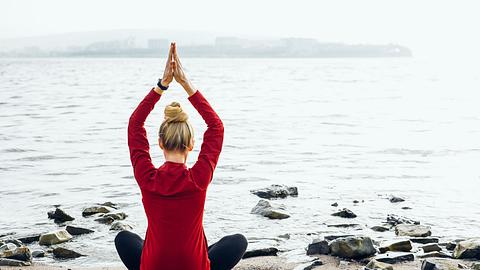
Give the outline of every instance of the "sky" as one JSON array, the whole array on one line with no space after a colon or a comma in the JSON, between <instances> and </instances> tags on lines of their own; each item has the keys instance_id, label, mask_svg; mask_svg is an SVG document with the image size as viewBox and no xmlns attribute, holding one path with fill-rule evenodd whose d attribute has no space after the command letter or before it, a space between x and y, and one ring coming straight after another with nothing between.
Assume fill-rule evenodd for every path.
<instances>
[{"instance_id":1,"label":"sky","mask_svg":"<svg viewBox=\"0 0 480 270\"><path fill-rule=\"evenodd\" d=\"M479 56L480 40L479 36L480 16L478 16L480 1L470 0L299 0L292 1L272 0L245 0L239 1L217 0L179 0L165 1L137 0L133 1L111 0L84 0L80 1L66 0L0 0L0 38L8 38L34 36L71 32L123 29L161 29L218 32L233 35L261 35L288 37L309 37L324 41L335 41L351 43L397 43L411 47L416 55L446 55L460 57Z\"/></svg>"}]
</instances>

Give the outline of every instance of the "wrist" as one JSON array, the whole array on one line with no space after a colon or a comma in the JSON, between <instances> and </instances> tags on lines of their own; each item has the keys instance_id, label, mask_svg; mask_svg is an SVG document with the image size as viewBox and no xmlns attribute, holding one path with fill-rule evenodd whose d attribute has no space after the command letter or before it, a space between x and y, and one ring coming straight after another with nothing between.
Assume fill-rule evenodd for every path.
<instances>
[{"instance_id":1,"label":"wrist","mask_svg":"<svg viewBox=\"0 0 480 270\"><path fill-rule=\"evenodd\" d=\"M158 94L161 95L163 94L164 90L163 90L157 86L155 86L153 90Z\"/></svg>"}]
</instances>

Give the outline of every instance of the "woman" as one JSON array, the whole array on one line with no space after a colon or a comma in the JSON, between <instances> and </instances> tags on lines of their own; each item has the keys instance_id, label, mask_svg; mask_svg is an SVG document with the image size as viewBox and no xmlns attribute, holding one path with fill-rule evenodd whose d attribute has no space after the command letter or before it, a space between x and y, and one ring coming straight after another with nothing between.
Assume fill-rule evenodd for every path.
<instances>
[{"instance_id":1,"label":"woman","mask_svg":"<svg viewBox=\"0 0 480 270\"><path fill-rule=\"evenodd\" d=\"M221 120L201 93L195 89L186 76L177 54L175 43L171 43L170 50L163 77L153 89L149 92L130 117L128 128L128 142L135 178L141 190L143 203L148 222L145 241L132 232L122 231L115 237L115 243L119 256L128 269L155 270L193 270L232 269L242 257L247 247L247 240L242 234L235 234L226 236L208 247L202 224L207 187L211 181L222 147L224 127ZM204 120L208 127L204 135L200 153L196 162L190 169L186 165L187 155L194 147L193 129L179 103L175 102L165 107L165 117L159 129L159 146L164 151L165 163L156 169L151 160L144 122L173 79L181 85L188 95L188 99Z\"/></svg>"}]
</instances>

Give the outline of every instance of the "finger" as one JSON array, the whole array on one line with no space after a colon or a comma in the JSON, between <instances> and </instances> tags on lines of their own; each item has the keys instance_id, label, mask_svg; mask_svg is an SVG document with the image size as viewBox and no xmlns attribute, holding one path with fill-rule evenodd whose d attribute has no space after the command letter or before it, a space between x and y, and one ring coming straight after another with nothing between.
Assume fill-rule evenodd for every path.
<instances>
[{"instance_id":1,"label":"finger","mask_svg":"<svg viewBox=\"0 0 480 270\"><path fill-rule=\"evenodd\" d=\"M180 67L181 67L181 63L179 58L178 56L176 44L175 42L173 47L174 49L174 53L173 53L175 61L177 62Z\"/></svg>"},{"instance_id":2,"label":"finger","mask_svg":"<svg viewBox=\"0 0 480 270\"><path fill-rule=\"evenodd\" d=\"M168 58L168 62L169 64L172 60L173 56L173 41L170 45Z\"/></svg>"}]
</instances>

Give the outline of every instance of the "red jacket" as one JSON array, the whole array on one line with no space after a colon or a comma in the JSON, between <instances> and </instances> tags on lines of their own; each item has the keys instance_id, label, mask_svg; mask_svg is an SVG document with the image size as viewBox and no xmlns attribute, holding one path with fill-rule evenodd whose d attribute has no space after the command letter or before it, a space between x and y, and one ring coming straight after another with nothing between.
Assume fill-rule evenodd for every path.
<instances>
[{"instance_id":1,"label":"red jacket","mask_svg":"<svg viewBox=\"0 0 480 270\"><path fill-rule=\"evenodd\" d=\"M161 98L152 88L130 117L128 128L128 142L135 178L141 190L143 203L148 223L141 260L141 270L152 270L156 269L169 270L210 270L210 264L207 251L207 241L205 236L202 222L207 188L212 178L222 147L224 130L222 122L210 105L199 91L188 98L189 100L205 121L208 127L204 135L200 153L196 162L190 169L183 163L178 163L167 161L157 169L153 166L149 152L149 144L144 126L145 119L153 109L156 102Z\"/></svg>"}]
</instances>

